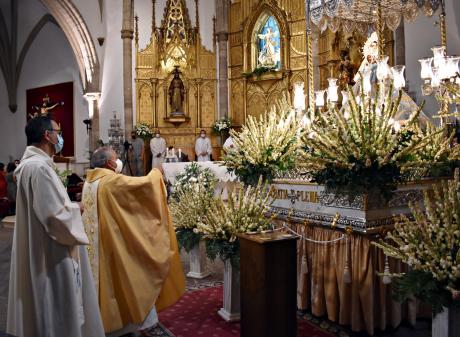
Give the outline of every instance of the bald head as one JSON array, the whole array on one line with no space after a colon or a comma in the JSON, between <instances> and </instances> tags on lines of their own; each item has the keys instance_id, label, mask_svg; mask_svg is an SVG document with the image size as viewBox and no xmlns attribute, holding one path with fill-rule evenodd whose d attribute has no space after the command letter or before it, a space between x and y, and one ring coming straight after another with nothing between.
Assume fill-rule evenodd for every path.
<instances>
[{"instance_id":1,"label":"bald head","mask_svg":"<svg viewBox=\"0 0 460 337\"><path fill-rule=\"evenodd\" d=\"M109 163L110 161L114 162L118 159L116 153L109 147L105 146L98 149L92 154L90 163L90 167L94 169L95 168L107 168L113 170Z\"/></svg>"}]
</instances>

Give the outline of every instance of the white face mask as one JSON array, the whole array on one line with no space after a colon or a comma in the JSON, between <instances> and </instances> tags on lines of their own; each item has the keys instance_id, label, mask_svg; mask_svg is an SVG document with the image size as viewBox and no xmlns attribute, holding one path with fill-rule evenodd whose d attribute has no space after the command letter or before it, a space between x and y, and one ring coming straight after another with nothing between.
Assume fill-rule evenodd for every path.
<instances>
[{"instance_id":1,"label":"white face mask","mask_svg":"<svg viewBox=\"0 0 460 337\"><path fill-rule=\"evenodd\" d=\"M156 138L160 138L160 134L156 134Z\"/></svg>"},{"instance_id":2,"label":"white face mask","mask_svg":"<svg viewBox=\"0 0 460 337\"><path fill-rule=\"evenodd\" d=\"M201 138L205 138L206 135L205 134L201 134L200 136Z\"/></svg>"},{"instance_id":3,"label":"white face mask","mask_svg":"<svg viewBox=\"0 0 460 337\"><path fill-rule=\"evenodd\" d=\"M116 163L115 173L121 173L123 166L123 164L121 160L119 158L118 160L117 158Z\"/></svg>"}]
</instances>

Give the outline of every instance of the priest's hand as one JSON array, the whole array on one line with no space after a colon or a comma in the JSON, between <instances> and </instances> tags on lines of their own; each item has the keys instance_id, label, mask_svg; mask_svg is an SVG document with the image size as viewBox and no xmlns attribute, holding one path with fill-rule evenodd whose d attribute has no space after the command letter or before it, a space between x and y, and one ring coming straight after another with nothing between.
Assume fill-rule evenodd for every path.
<instances>
[{"instance_id":1,"label":"priest's hand","mask_svg":"<svg viewBox=\"0 0 460 337\"><path fill-rule=\"evenodd\" d=\"M156 157L159 158L161 157L161 153L158 153Z\"/></svg>"}]
</instances>

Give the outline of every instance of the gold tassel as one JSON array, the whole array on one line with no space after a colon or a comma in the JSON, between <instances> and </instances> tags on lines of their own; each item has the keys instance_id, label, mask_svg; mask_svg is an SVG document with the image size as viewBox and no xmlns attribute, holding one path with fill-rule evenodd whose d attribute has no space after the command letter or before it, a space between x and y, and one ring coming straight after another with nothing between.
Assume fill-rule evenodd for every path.
<instances>
[{"instance_id":1,"label":"gold tassel","mask_svg":"<svg viewBox=\"0 0 460 337\"><path fill-rule=\"evenodd\" d=\"M390 270L389 265L388 256L385 256L385 260L384 273L382 280L382 283L386 285L391 284Z\"/></svg>"},{"instance_id":2,"label":"gold tassel","mask_svg":"<svg viewBox=\"0 0 460 337\"><path fill-rule=\"evenodd\" d=\"M350 284L351 282L351 274L349 265L350 251L350 247L349 238L347 235L346 240L346 257L344 270L343 277L343 282L347 284Z\"/></svg>"}]
</instances>

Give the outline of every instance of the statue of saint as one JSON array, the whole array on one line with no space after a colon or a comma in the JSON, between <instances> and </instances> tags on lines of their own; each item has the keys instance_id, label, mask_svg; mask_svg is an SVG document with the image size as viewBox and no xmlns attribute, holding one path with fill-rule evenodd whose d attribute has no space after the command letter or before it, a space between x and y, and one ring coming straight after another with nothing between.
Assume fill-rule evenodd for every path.
<instances>
[{"instance_id":1,"label":"statue of saint","mask_svg":"<svg viewBox=\"0 0 460 337\"><path fill-rule=\"evenodd\" d=\"M271 32L271 28L267 28L266 34L258 34L258 38L265 41L264 47L260 52L258 57L259 65L266 67L275 67L279 59L279 51L276 51L274 38L277 36L277 32Z\"/></svg>"},{"instance_id":2,"label":"statue of saint","mask_svg":"<svg viewBox=\"0 0 460 337\"><path fill-rule=\"evenodd\" d=\"M171 107L171 111L173 115L184 115L183 108L183 103L185 96L185 88L183 83L181 79L180 79L178 67L176 66L173 72L174 76L169 87L169 99Z\"/></svg>"}]
</instances>

